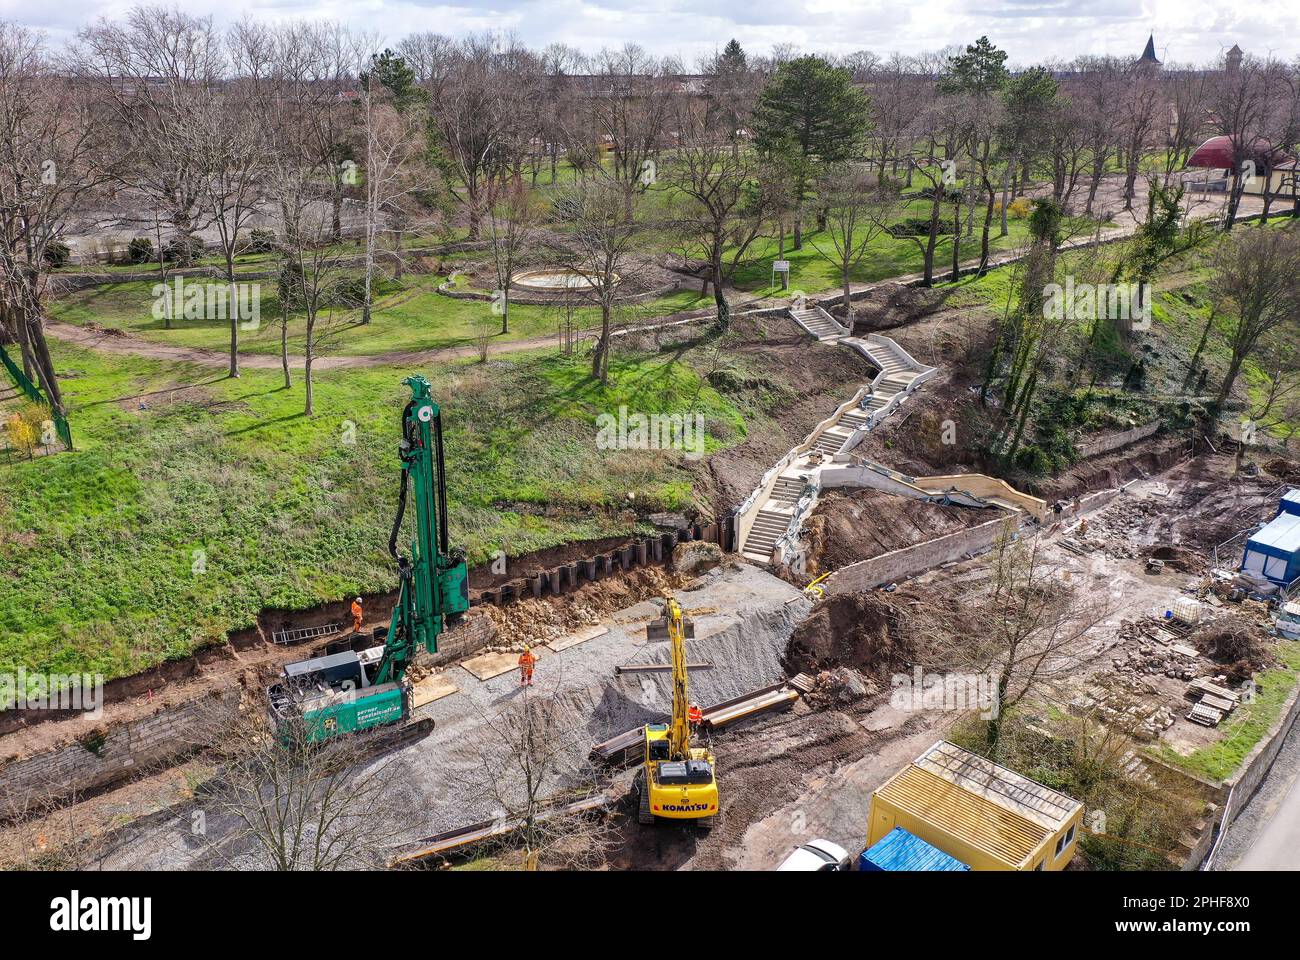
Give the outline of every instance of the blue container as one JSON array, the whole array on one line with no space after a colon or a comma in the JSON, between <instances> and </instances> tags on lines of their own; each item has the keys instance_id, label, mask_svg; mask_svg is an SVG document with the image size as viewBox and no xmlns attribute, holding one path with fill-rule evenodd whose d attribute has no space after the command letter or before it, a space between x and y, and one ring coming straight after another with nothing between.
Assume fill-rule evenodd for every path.
<instances>
[{"instance_id":1,"label":"blue container","mask_svg":"<svg viewBox=\"0 0 1300 960\"><path fill-rule=\"evenodd\" d=\"M895 827L886 836L860 855L859 866L860 871L969 871L970 867L900 827Z\"/></svg>"}]
</instances>

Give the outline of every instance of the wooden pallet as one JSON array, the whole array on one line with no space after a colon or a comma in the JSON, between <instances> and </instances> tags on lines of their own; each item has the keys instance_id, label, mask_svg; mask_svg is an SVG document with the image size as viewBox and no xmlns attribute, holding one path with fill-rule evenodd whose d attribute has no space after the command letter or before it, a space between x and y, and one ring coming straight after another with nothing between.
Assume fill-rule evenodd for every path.
<instances>
[{"instance_id":1,"label":"wooden pallet","mask_svg":"<svg viewBox=\"0 0 1300 960\"><path fill-rule=\"evenodd\" d=\"M1202 702L1194 705L1187 717L1190 721L1209 727L1217 727L1225 714L1211 706Z\"/></svg>"}]
</instances>

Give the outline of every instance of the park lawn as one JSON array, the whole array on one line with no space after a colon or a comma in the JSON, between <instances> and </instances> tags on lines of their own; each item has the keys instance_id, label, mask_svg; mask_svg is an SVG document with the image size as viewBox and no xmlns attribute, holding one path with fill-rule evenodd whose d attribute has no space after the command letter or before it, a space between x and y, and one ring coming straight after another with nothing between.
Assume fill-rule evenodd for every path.
<instances>
[{"instance_id":1,"label":"park lawn","mask_svg":"<svg viewBox=\"0 0 1300 960\"><path fill-rule=\"evenodd\" d=\"M509 309L509 332L501 333L501 321L488 301L456 299L435 292L443 277L409 275L404 281L385 280L380 284L369 325L360 324L360 310L340 308L317 318L317 353L370 356L392 352L442 348L475 343L481 331L491 331L492 344L556 334L563 312L555 307L514 304ZM84 326L90 324L119 329L152 342L215 350L229 349L229 322L224 319L174 319L169 330L164 319L154 316L154 284L145 280L100 285L70 294L51 303L49 311L53 319ZM256 329L240 331L240 349L242 353L278 355L281 350L278 301L274 285L263 282L260 293L260 313ZM620 322L635 322L713 303L692 291L681 291L621 309ZM292 356L301 356L305 348L305 316L299 311L289 315L289 349ZM599 326L599 311L592 306L575 310L575 320L580 330Z\"/></svg>"},{"instance_id":2,"label":"park lawn","mask_svg":"<svg viewBox=\"0 0 1300 960\"><path fill-rule=\"evenodd\" d=\"M90 352L55 342L78 449L0 467L0 670L85 671L119 677L189 653L253 623L262 608L307 608L326 600L395 588L396 579L386 546L397 495L396 428L408 391L399 380L414 371L429 377L445 414L452 538L478 564L500 549L511 556L568 542L632 533L639 528L636 514L691 506L693 476L680 451L599 449L596 416L626 407L642 413L699 411L734 443L744 438L742 413L696 374L689 351L616 355L608 389L588 380L587 361L536 351L488 361L443 362L421 369L372 368L320 373L315 380L316 415L305 419L301 382L285 391L275 371L250 370L234 381L206 368Z\"/></svg>"},{"instance_id":3,"label":"park lawn","mask_svg":"<svg viewBox=\"0 0 1300 960\"><path fill-rule=\"evenodd\" d=\"M828 231L807 230L804 234L804 248L794 251L787 235L784 258L791 262L790 289L785 295L822 293L840 288L842 283L838 267L822 253L835 257L834 245ZM920 272L924 269L923 251L914 241L880 234L871 241L867 255L849 272L852 282L867 283ZM779 244L776 238L760 238L750 248L735 275L734 283L737 288L749 292L782 295L771 283L771 265L779 256ZM999 239L996 220L990 234L990 251L1002 252L1020 247L1028 234L1024 220L1009 220L1009 234ZM949 273L951 262L951 243L941 235L935 252L935 276L939 281ZM961 255L962 260L978 258L980 250L979 225L977 221L975 236L962 238Z\"/></svg>"},{"instance_id":4,"label":"park lawn","mask_svg":"<svg viewBox=\"0 0 1300 960\"><path fill-rule=\"evenodd\" d=\"M158 263L155 259L141 263L109 262L70 262L53 270L52 274L135 274L156 272ZM446 245L466 241L468 237L468 227L454 226L437 233L410 233L403 237L403 248L408 255L423 250L435 250ZM243 252L237 254L234 261L236 272L258 272L276 268L281 257L275 252ZM361 257L364 253L363 240L352 238L328 245L323 249L343 257ZM195 259L189 268L206 267L224 271L226 266L224 255L209 248L202 256ZM181 269L176 263L168 263L168 271ZM246 231L241 231L241 248L247 240ZM392 248L381 243L381 250L387 252Z\"/></svg>"}]
</instances>

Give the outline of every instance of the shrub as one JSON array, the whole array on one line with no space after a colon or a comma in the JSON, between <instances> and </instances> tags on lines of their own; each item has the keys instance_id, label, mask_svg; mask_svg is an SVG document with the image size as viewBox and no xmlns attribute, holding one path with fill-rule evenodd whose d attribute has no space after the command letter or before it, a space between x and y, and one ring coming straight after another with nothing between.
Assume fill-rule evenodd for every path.
<instances>
[{"instance_id":1,"label":"shrub","mask_svg":"<svg viewBox=\"0 0 1300 960\"><path fill-rule=\"evenodd\" d=\"M69 262L71 255L71 249L67 244L56 240L47 244L43 257L45 264L52 269L64 266Z\"/></svg>"},{"instance_id":2,"label":"shrub","mask_svg":"<svg viewBox=\"0 0 1300 960\"><path fill-rule=\"evenodd\" d=\"M173 237L163 249L164 259L182 266L192 265L203 253L205 248L202 240L195 235Z\"/></svg>"},{"instance_id":3,"label":"shrub","mask_svg":"<svg viewBox=\"0 0 1300 960\"><path fill-rule=\"evenodd\" d=\"M336 304L350 308L358 308L364 304L365 296L365 282L363 276L351 276L340 279L334 286L332 298Z\"/></svg>"},{"instance_id":4,"label":"shrub","mask_svg":"<svg viewBox=\"0 0 1300 960\"><path fill-rule=\"evenodd\" d=\"M1015 454L1015 462L1018 467L1028 473L1035 474L1046 474L1051 470L1052 464L1051 457L1042 449L1036 445L1030 445L1022 446Z\"/></svg>"},{"instance_id":5,"label":"shrub","mask_svg":"<svg viewBox=\"0 0 1300 960\"><path fill-rule=\"evenodd\" d=\"M139 265L151 262L155 255L154 243L150 238L143 236L137 236L130 240L127 247L127 258L130 263Z\"/></svg>"},{"instance_id":6,"label":"shrub","mask_svg":"<svg viewBox=\"0 0 1300 960\"><path fill-rule=\"evenodd\" d=\"M251 253L263 254L274 252L277 245L277 237L274 231L267 229L254 229L250 232L246 250Z\"/></svg>"},{"instance_id":7,"label":"shrub","mask_svg":"<svg viewBox=\"0 0 1300 960\"><path fill-rule=\"evenodd\" d=\"M929 234L931 221L927 218L907 218L889 226L888 231L893 237L900 238L910 236L925 236ZM942 236L952 233L952 223L946 218L941 218L938 224L937 235Z\"/></svg>"},{"instance_id":8,"label":"shrub","mask_svg":"<svg viewBox=\"0 0 1300 960\"><path fill-rule=\"evenodd\" d=\"M1008 216L1013 219L1027 219L1032 212L1032 201L1028 198L1024 197L1020 197L1011 202L1007 209Z\"/></svg>"},{"instance_id":9,"label":"shrub","mask_svg":"<svg viewBox=\"0 0 1300 960\"><path fill-rule=\"evenodd\" d=\"M8 446L12 449L24 452L30 459L36 446L37 436L36 430L22 417L17 413L13 413L4 422L4 431Z\"/></svg>"}]
</instances>

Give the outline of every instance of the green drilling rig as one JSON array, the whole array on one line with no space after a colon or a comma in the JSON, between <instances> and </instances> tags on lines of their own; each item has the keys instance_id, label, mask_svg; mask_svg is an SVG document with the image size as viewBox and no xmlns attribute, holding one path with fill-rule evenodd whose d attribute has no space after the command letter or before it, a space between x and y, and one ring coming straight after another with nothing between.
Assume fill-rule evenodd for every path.
<instances>
[{"instance_id":1,"label":"green drilling rig","mask_svg":"<svg viewBox=\"0 0 1300 960\"><path fill-rule=\"evenodd\" d=\"M282 679L268 690L271 715L284 736L290 735L290 724L301 723L301 734L309 743L401 721L411 716L410 686L404 677L420 648L436 653L439 635L468 611L468 570L463 554L449 546L444 450L440 408L432 398L429 382L417 374L401 381L411 389L411 398L402 412L400 451L401 473L399 501L389 541L389 551L397 563L400 587L389 628L374 630L375 647L345 651L285 665ZM399 553L398 542L409 499L413 501L415 530L408 557Z\"/></svg>"}]
</instances>

